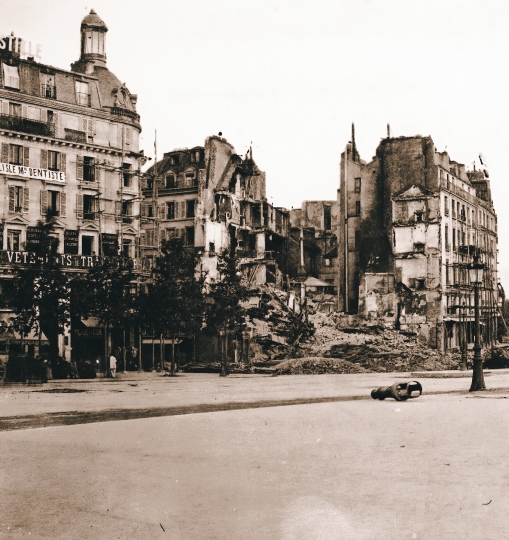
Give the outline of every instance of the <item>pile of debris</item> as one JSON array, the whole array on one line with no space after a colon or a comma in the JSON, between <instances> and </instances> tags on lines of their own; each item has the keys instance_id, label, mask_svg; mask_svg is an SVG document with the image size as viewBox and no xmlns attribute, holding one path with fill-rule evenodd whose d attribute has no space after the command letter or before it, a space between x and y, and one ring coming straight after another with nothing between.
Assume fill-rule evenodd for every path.
<instances>
[{"instance_id":1,"label":"pile of debris","mask_svg":"<svg viewBox=\"0 0 509 540\"><path fill-rule=\"evenodd\" d=\"M272 371L273 375L300 374L334 374L357 373L365 373L367 370L357 364L337 358L306 357L304 358L292 359L284 361L275 366Z\"/></svg>"},{"instance_id":2,"label":"pile of debris","mask_svg":"<svg viewBox=\"0 0 509 540\"><path fill-rule=\"evenodd\" d=\"M294 357L301 342L311 338L315 331L315 325L309 321L306 311L296 312L287 306L287 294L283 292L265 285L259 289L260 300L259 305L248 310L249 321L248 326L252 331L254 342L251 347L251 363L264 362Z\"/></svg>"},{"instance_id":3,"label":"pile of debris","mask_svg":"<svg viewBox=\"0 0 509 540\"><path fill-rule=\"evenodd\" d=\"M275 374L339 373L433 371L437 370L458 369L461 361L459 353L441 354L418 340L416 335L408 332L400 332L382 327L342 327L342 313L295 313L286 306L284 294L279 291L266 289L258 313L252 313L251 325L254 337L251 348L251 361L253 365L265 368L273 367Z\"/></svg>"}]
</instances>

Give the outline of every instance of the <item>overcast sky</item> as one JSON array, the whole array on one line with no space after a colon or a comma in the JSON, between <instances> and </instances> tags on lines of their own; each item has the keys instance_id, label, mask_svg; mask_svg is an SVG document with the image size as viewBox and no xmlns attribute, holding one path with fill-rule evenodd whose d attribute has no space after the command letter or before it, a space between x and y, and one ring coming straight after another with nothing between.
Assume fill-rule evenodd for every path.
<instances>
[{"instance_id":1,"label":"overcast sky","mask_svg":"<svg viewBox=\"0 0 509 540\"><path fill-rule=\"evenodd\" d=\"M393 136L431 135L438 150L447 150L452 159L471 166L481 150L488 163L494 200L499 219L500 272L503 284L509 292L509 214L504 205L508 197L509 125L508 98L509 4L501 0L429 0L422 2L403 0L151 0L96 0L92 3L74 0L1 0L0 33L14 33L42 46L42 62L66 69L79 57L79 34L81 19L93 8L107 24L107 67L139 95L138 106L143 129L141 145L148 156L153 156L154 133L157 128L158 153L203 144L205 137L220 132L243 155L252 142L254 159L267 174L267 196L276 206L300 207L303 200L337 199L340 154L350 137L351 123L355 121L357 146L362 158L370 161L390 122Z\"/></svg>"}]
</instances>

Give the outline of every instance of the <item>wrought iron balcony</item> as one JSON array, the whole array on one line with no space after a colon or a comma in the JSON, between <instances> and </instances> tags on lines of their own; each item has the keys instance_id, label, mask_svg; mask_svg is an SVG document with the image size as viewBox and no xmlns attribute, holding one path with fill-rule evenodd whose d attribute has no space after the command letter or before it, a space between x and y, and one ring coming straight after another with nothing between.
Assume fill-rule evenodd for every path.
<instances>
[{"instance_id":1,"label":"wrought iron balcony","mask_svg":"<svg viewBox=\"0 0 509 540\"><path fill-rule=\"evenodd\" d=\"M55 129L54 123L36 121L31 119L23 118L19 116L15 116L0 114L0 128L37 135L54 137Z\"/></svg>"},{"instance_id":2,"label":"wrought iron balcony","mask_svg":"<svg viewBox=\"0 0 509 540\"><path fill-rule=\"evenodd\" d=\"M81 131L74 130L72 129L66 128L64 129L65 133L65 140L66 140L79 143L86 143L87 141L87 137L85 132Z\"/></svg>"},{"instance_id":3,"label":"wrought iron balcony","mask_svg":"<svg viewBox=\"0 0 509 540\"><path fill-rule=\"evenodd\" d=\"M136 122L139 123L140 119L140 116L136 113L127 109L119 107L112 107L110 108L111 114L118 116L123 116L127 117Z\"/></svg>"},{"instance_id":4,"label":"wrought iron balcony","mask_svg":"<svg viewBox=\"0 0 509 540\"><path fill-rule=\"evenodd\" d=\"M56 86L42 84L41 87L41 96L47 98L56 99Z\"/></svg>"}]
</instances>

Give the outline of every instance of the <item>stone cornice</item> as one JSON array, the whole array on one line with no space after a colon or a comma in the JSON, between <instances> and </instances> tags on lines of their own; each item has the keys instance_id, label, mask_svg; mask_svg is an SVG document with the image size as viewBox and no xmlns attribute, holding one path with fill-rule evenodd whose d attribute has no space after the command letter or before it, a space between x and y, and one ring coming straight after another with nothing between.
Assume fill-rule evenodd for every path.
<instances>
[{"instance_id":1,"label":"stone cornice","mask_svg":"<svg viewBox=\"0 0 509 540\"><path fill-rule=\"evenodd\" d=\"M47 136L35 135L4 129L0 129L0 136L4 136L16 138L23 140L47 143L58 146L73 148L85 151L109 154L116 156L122 156L122 152L121 149L100 146L87 143L81 143L48 137ZM128 157L126 153L124 157Z\"/></svg>"},{"instance_id":2,"label":"stone cornice","mask_svg":"<svg viewBox=\"0 0 509 540\"><path fill-rule=\"evenodd\" d=\"M141 132L141 130L138 123L132 120L128 120L126 116L112 114L108 111L105 111L89 107L76 105L60 101L56 99L51 99L18 92L14 92L0 88L0 99L7 99L25 104L33 105L60 112L65 112L94 118L128 125L137 129Z\"/></svg>"}]
</instances>

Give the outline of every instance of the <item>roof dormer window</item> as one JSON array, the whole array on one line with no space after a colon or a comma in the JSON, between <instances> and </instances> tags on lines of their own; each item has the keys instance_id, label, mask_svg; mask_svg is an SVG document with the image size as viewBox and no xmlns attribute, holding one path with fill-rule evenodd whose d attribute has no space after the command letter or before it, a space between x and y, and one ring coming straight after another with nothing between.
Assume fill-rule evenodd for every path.
<instances>
[{"instance_id":1,"label":"roof dormer window","mask_svg":"<svg viewBox=\"0 0 509 540\"><path fill-rule=\"evenodd\" d=\"M19 77L18 66L10 66L4 63L3 66L3 72L5 84L5 87L13 89L19 89Z\"/></svg>"},{"instance_id":2,"label":"roof dormer window","mask_svg":"<svg viewBox=\"0 0 509 540\"><path fill-rule=\"evenodd\" d=\"M77 104L90 107L91 101L89 91L89 86L87 82L77 81L75 82L76 92L76 100Z\"/></svg>"}]
</instances>

